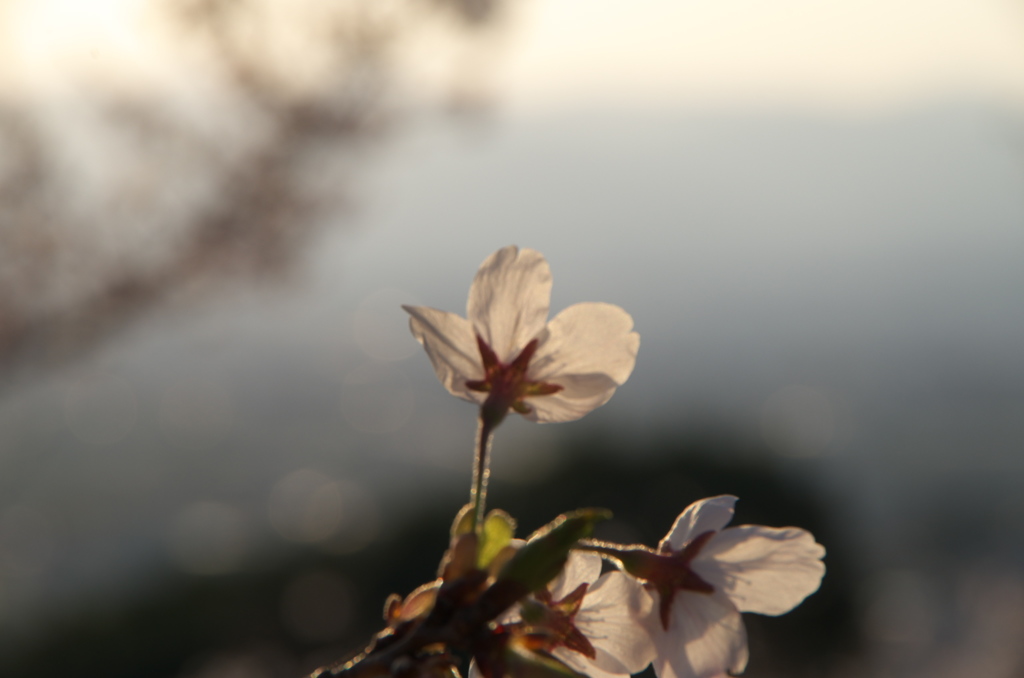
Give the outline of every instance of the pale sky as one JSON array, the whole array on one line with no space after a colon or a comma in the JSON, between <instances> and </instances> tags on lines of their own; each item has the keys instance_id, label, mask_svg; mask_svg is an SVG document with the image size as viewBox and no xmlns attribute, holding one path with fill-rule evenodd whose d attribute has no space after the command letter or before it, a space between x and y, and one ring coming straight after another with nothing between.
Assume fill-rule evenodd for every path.
<instances>
[{"instance_id":1,"label":"pale sky","mask_svg":"<svg viewBox=\"0 0 1024 678\"><path fill-rule=\"evenodd\" d=\"M797 106L859 109L886 108L924 99L975 96L1018 105L1024 103L1024 4L1015 0L660 0L625 2L618 0L546 0L532 3L520 22L508 59L507 84L517 98L540 105L581 99L631 99L650 104Z\"/></svg>"},{"instance_id":2,"label":"pale sky","mask_svg":"<svg viewBox=\"0 0 1024 678\"><path fill-rule=\"evenodd\" d=\"M488 61L494 68L494 89L504 107L535 112L592 103L644 108L663 106L822 108L836 112L882 111L922 102L966 97L1024 108L1024 2L1017 0L829 0L527 0L510 4L509 24L499 35L499 54ZM43 93L81 80L144 88L175 88L195 77L197 64L157 26L153 0L12 0L0 12L0 90ZM427 48L408 54L410 78L429 78L437 56ZM321 0L287 4L307 7Z\"/></svg>"}]
</instances>

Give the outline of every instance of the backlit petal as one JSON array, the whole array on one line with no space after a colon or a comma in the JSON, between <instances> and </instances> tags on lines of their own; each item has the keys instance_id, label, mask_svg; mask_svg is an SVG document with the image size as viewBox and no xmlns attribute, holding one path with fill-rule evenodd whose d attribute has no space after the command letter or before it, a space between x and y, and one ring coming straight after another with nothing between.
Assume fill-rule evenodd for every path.
<instances>
[{"instance_id":1,"label":"backlit petal","mask_svg":"<svg viewBox=\"0 0 1024 678\"><path fill-rule=\"evenodd\" d=\"M604 375L617 385L623 384L633 370L639 345L639 334L632 331L633 323L631 316L616 305L592 302L576 304L565 309L548 323L546 333L542 336L528 373L530 379L560 384L560 379L569 376Z\"/></svg>"},{"instance_id":2,"label":"backlit petal","mask_svg":"<svg viewBox=\"0 0 1024 678\"><path fill-rule=\"evenodd\" d=\"M541 333L544 328L549 310L552 281L549 265L540 253L529 249L518 250L515 246L507 246L490 255L482 264L472 283L467 304L467 316L474 330L487 342L503 363L512 361L527 343Z\"/></svg>"},{"instance_id":3,"label":"backlit petal","mask_svg":"<svg viewBox=\"0 0 1024 678\"><path fill-rule=\"evenodd\" d=\"M667 541L673 550L681 550L683 546L694 538L708 531L719 531L732 519L737 498L730 495L722 495L701 500L690 505L684 511L677 519L662 543Z\"/></svg>"},{"instance_id":4,"label":"backlit petal","mask_svg":"<svg viewBox=\"0 0 1024 678\"><path fill-rule=\"evenodd\" d=\"M713 678L727 673L740 673L746 666L748 655L745 629L739 612L724 593L718 592L710 595L679 590L673 602L671 620L668 632L663 629L656 613L649 616L648 623L657 652L653 665L658 678Z\"/></svg>"},{"instance_id":5,"label":"backlit petal","mask_svg":"<svg viewBox=\"0 0 1024 678\"><path fill-rule=\"evenodd\" d=\"M712 537L692 564L693 569L707 582L727 593L740 611L776 615L788 612L819 587L826 568L821 560L825 553L824 547L816 543L812 534L799 528L771 528L760 526L745 525L726 529Z\"/></svg>"},{"instance_id":6,"label":"backlit petal","mask_svg":"<svg viewBox=\"0 0 1024 678\"><path fill-rule=\"evenodd\" d=\"M454 395L473 402L482 402L486 394L469 390L466 386L466 380L480 380L484 375L475 336L469 321L455 314L426 307L402 306L410 315L410 328L415 338L424 346L438 378L448 391Z\"/></svg>"},{"instance_id":7,"label":"backlit petal","mask_svg":"<svg viewBox=\"0 0 1024 678\"><path fill-rule=\"evenodd\" d=\"M584 416L609 400L619 385L605 374L561 376L557 382L563 389L551 395L529 397L526 402L532 409L525 417L530 420L541 423L551 423L573 421Z\"/></svg>"},{"instance_id":8,"label":"backlit petal","mask_svg":"<svg viewBox=\"0 0 1024 678\"><path fill-rule=\"evenodd\" d=\"M565 309L550 322L542 335L528 373L530 379L561 386L562 390L552 395L530 398L527 403L534 409L525 418L542 423L563 422L578 419L608 401L617 389L629 376L634 366L639 344L639 335L632 331L633 319L618 306L600 303L581 303Z\"/></svg>"},{"instance_id":9,"label":"backlit petal","mask_svg":"<svg viewBox=\"0 0 1024 678\"><path fill-rule=\"evenodd\" d=\"M596 581L601 574L602 564L601 557L595 553L578 551L570 551L567 562L561 573L550 583L548 587L553 599L557 601L561 600L571 593L582 584L590 584Z\"/></svg>"},{"instance_id":10,"label":"backlit petal","mask_svg":"<svg viewBox=\"0 0 1024 678\"><path fill-rule=\"evenodd\" d=\"M626 671L611 670L611 671L603 669L592 660L581 654L564 647L558 647L553 650L552 654L558 659L575 671L591 678L622 678L629 675ZM597 650L600 657L601 651Z\"/></svg>"},{"instance_id":11,"label":"backlit petal","mask_svg":"<svg viewBox=\"0 0 1024 678\"><path fill-rule=\"evenodd\" d=\"M614 674L630 674L639 673L654 659L655 649L649 633L640 622L651 614L653 607L653 597L638 581L617 570L605 574L590 588L575 621L578 628L591 642L597 652L597 657L591 662L603 671Z\"/></svg>"}]
</instances>

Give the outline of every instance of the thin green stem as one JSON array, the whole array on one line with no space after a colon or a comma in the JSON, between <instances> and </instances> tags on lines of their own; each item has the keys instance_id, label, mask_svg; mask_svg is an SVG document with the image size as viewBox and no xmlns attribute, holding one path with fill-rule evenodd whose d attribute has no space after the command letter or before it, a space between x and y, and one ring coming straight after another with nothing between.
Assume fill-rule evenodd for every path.
<instances>
[{"instance_id":1,"label":"thin green stem","mask_svg":"<svg viewBox=\"0 0 1024 678\"><path fill-rule=\"evenodd\" d=\"M474 479L471 493L470 502L473 506L472 519L472 527L474 531L483 523L484 515L486 508L486 498L487 484L489 477L490 450L492 442L494 429L498 423L482 412L479 421L475 448L474 467Z\"/></svg>"}]
</instances>

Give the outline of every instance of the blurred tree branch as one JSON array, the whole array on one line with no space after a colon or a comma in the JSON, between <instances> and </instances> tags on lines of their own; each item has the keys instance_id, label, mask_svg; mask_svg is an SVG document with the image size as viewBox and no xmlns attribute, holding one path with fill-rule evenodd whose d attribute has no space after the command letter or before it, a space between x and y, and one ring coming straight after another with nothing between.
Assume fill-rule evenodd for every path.
<instances>
[{"instance_id":1,"label":"blurred tree branch","mask_svg":"<svg viewBox=\"0 0 1024 678\"><path fill-rule=\"evenodd\" d=\"M397 122L395 48L421 30L425 16L443 22L459 36L493 23L498 15L498 0L423 0L400 2L271 3L260 0L166 0L165 22L180 34L181 44L206 53L212 73L196 74L218 84L200 117L170 94L156 92L147 97L97 89L41 112L47 103L0 101L0 384L27 367L49 367L79 355L153 309L233 280L273 279L295 270L316 231L346 206L345 175L360 152ZM62 134L75 135L90 152L75 154L64 147ZM301 45L310 59L298 61L279 45Z\"/></svg>"}]
</instances>

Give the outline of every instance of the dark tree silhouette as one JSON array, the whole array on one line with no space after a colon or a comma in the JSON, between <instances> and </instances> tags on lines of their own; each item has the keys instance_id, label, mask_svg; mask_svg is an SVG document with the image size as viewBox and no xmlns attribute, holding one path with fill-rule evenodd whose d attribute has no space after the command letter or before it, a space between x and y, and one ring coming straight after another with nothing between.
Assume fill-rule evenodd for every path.
<instances>
[{"instance_id":1,"label":"dark tree silhouette","mask_svg":"<svg viewBox=\"0 0 1024 678\"><path fill-rule=\"evenodd\" d=\"M497 0L425 0L407 3L320 3L316 22L302 20L301 12L267 13L272 4L261 0L168 0L164 5L166 24L174 29L182 48L204 53L210 71L201 75L217 85L205 105L209 120L186 115L172 93L152 92L144 97L91 86L58 107L57 123L85 123L79 133L89 137L90 153L83 159L64 149L39 109L58 105L47 101L0 101L0 383L11 383L11 376L71 359L157 307L197 299L229 281L275 279L293 272L320 227L335 222L351 200L347 185L355 161L414 109L398 97L401 65L394 57L395 49L438 17L457 41L494 23L499 14ZM302 44L316 59L315 71L308 63L288 61L268 46L283 38Z\"/></svg>"}]
</instances>

